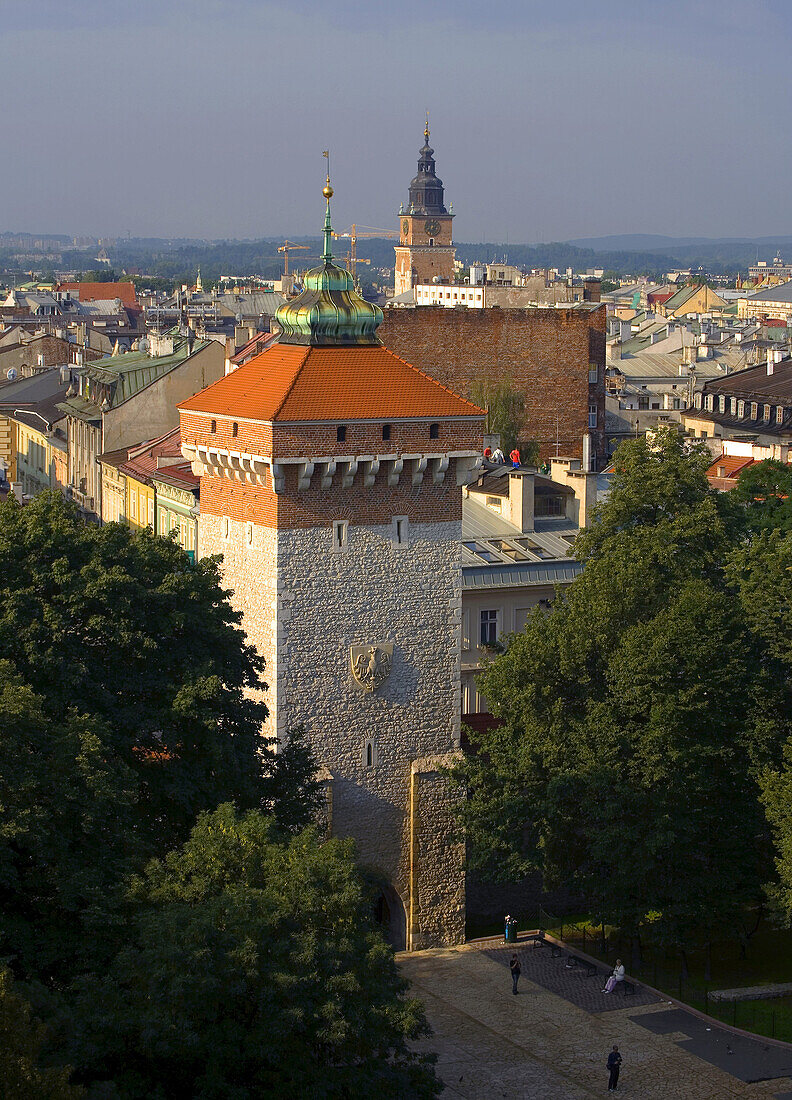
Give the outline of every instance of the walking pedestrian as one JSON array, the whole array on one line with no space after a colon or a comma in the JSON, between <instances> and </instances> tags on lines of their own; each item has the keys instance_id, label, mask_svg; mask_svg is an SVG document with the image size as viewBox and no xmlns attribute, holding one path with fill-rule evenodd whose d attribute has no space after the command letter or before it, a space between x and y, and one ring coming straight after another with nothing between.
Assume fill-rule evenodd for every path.
<instances>
[{"instance_id":1,"label":"walking pedestrian","mask_svg":"<svg viewBox=\"0 0 792 1100\"><path fill-rule=\"evenodd\" d=\"M510 963L510 967L513 983L513 989L512 991L514 995L518 995L518 982L521 972L521 966L518 958L516 954L513 954Z\"/></svg>"},{"instance_id":2,"label":"walking pedestrian","mask_svg":"<svg viewBox=\"0 0 792 1100\"><path fill-rule=\"evenodd\" d=\"M622 1058L619 1052L617 1045L614 1045L607 1059L607 1067L609 1071L609 1080L608 1091L616 1091L618 1086L618 1080Z\"/></svg>"}]
</instances>

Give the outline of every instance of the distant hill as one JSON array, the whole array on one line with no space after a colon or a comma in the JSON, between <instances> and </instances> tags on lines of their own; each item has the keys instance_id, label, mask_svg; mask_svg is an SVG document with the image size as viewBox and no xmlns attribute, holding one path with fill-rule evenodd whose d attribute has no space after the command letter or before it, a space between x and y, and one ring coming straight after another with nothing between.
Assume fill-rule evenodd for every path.
<instances>
[{"instance_id":1,"label":"distant hill","mask_svg":"<svg viewBox=\"0 0 792 1100\"><path fill-rule=\"evenodd\" d=\"M788 248L792 248L792 236L749 238L674 237L650 234L623 234L599 237L572 239L565 243L584 248L588 248L600 251L620 251L661 252L666 253L695 246L704 246L718 249L727 246L747 246L762 251Z\"/></svg>"}]
</instances>

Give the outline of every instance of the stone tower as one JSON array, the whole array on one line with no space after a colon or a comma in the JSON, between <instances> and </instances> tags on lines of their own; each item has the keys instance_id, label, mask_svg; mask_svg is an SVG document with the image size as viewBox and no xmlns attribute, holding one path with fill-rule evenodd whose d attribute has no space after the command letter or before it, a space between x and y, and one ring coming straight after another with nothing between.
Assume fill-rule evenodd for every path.
<instances>
[{"instance_id":1,"label":"stone tower","mask_svg":"<svg viewBox=\"0 0 792 1100\"><path fill-rule=\"evenodd\" d=\"M424 133L425 141L418 160L418 173L410 184L408 206L400 209L400 244L395 247L395 296L410 291L416 283L449 282L453 281L455 249L452 244L452 214L445 208L443 183L436 175L433 149L429 145L428 117Z\"/></svg>"},{"instance_id":2,"label":"stone tower","mask_svg":"<svg viewBox=\"0 0 792 1100\"><path fill-rule=\"evenodd\" d=\"M461 485L472 479L478 466L484 413L388 351L375 333L383 314L355 292L350 274L332 262L329 178L323 263L306 275L304 292L277 311L282 333L276 344L180 406L182 449L201 478L200 555L223 554L223 575L250 640L266 660L268 734L282 743L296 726L304 726L318 756L327 787L328 817L332 834L355 838L360 861L379 885L379 910L394 943L408 948L462 942L465 916L463 851L452 839L452 797L440 770L458 749L460 725Z\"/></svg>"}]
</instances>

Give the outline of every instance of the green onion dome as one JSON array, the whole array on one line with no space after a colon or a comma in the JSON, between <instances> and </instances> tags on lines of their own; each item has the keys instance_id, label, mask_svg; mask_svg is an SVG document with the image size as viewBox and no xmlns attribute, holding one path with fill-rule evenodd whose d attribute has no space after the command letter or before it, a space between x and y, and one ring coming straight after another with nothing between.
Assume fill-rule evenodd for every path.
<instances>
[{"instance_id":1,"label":"green onion dome","mask_svg":"<svg viewBox=\"0 0 792 1100\"><path fill-rule=\"evenodd\" d=\"M375 331L383 319L382 310L376 305L366 301L356 290L349 271L332 263L330 202L333 192L328 179L323 192L327 202L324 232L324 251L321 265L310 270L304 277L304 288L298 296L278 307L276 319L281 328L280 343L317 346L349 346L382 344Z\"/></svg>"}]
</instances>

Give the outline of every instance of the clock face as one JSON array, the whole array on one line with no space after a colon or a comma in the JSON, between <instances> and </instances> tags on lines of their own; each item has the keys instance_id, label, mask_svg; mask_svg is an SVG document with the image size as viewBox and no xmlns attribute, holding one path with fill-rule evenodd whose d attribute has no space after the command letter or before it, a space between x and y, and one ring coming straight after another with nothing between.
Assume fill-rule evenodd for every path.
<instances>
[{"instance_id":1,"label":"clock face","mask_svg":"<svg viewBox=\"0 0 792 1100\"><path fill-rule=\"evenodd\" d=\"M436 220L428 220L425 224L424 228L427 235L431 237L436 236L440 230L440 223Z\"/></svg>"},{"instance_id":2,"label":"clock face","mask_svg":"<svg viewBox=\"0 0 792 1100\"><path fill-rule=\"evenodd\" d=\"M409 222L405 219L402 223L402 231L405 238L408 234L409 230Z\"/></svg>"}]
</instances>

